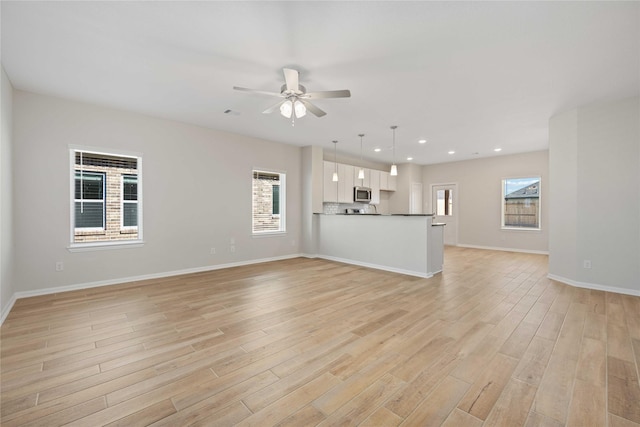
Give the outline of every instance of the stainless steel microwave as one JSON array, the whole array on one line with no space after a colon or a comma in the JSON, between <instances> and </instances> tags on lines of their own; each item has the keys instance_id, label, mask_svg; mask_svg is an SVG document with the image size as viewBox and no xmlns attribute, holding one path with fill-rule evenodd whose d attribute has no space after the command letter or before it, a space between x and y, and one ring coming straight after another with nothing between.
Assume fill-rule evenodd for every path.
<instances>
[{"instance_id":1,"label":"stainless steel microwave","mask_svg":"<svg viewBox=\"0 0 640 427\"><path fill-rule=\"evenodd\" d=\"M354 202L362 202L369 203L371 200L371 188L365 187L360 187L356 186L355 188L354 186Z\"/></svg>"}]
</instances>

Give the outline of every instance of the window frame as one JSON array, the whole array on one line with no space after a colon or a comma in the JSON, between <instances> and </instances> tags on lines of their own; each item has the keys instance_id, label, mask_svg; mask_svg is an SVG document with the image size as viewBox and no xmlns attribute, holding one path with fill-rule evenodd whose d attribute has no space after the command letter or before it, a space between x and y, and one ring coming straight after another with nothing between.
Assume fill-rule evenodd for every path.
<instances>
[{"instance_id":1,"label":"window frame","mask_svg":"<svg viewBox=\"0 0 640 427\"><path fill-rule=\"evenodd\" d=\"M70 206L69 221L69 244L66 248L71 252L77 252L114 249L140 247L144 246L143 233L143 157L142 153L123 150L75 145L68 145L69 159L69 170L70 174L69 185L70 196L69 199ZM137 223L137 238L118 240L101 240L85 242L75 242L75 192L76 152L106 156L120 157L136 159L137 181L137 203L138 207L137 214L138 218ZM106 177L103 183L105 203L103 224L105 228L92 230L86 229L82 229L83 232L87 231L102 232L106 231L107 213L107 184Z\"/></svg>"},{"instance_id":2,"label":"window frame","mask_svg":"<svg viewBox=\"0 0 640 427\"><path fill-rule=\"evenodd\" d=\"M120 196L120 208L121 212L120 221L120 229L125 232L129 231L135 231L139 229L138 225L132 226L126 226L124 223L124 207L125 203L136 204L136 214L137 214L138 204L138 199L140 196L138 189L138 175L122 174L120 178L121 189ZM125 183L124 182L127 176L136 176L136 200L125 200L124 187ZM138 217L136 222L140 221L139 214Z\"/></svg>"},{"instance_id":3,"label":"window frame","mask_svg":"<svg viewBox=\"0 0 640 427\"><path fill-rule=\"evenodd\" d=\"M501 178L501 220L500 224L501 230L510 231L541 232L542 228L542 176L537 174L533 175L529 175L506 177ZM524 179L537 180L538 184L538 196L537 211L538 227L529 227L509 225L505 225L505 212L506 204L505 199L506 195L511 193L506 193L506 182L509 180L517 180L520 179Z\"/></svg>"},{"instance_id":4,"label":"window frame","mask_svg":"<svg viewBox=\"0 0 640 427\"><path fill-rule=\"evenodd\" d=\"M265 237L283 235L287 234L286 225L286 171L272 169L268 168L255 167L251 169L251 231L252 237ZM270 208L271 217L279 220L279 229L275 230L255 231L254 210L254 202L253 189L254 175L255 173L276 174L279 176L278 183L279 181L279 214L273 214L273 201Z\"/></svg>"},{"instance_id":5,"label":"window frame","mask_svg":"<svg viewBox=\"0 0 640 427\"><path fill-rule=\"evenodd\" d=\"M87 172L76 170L74 172L74 196L73 211L74 219L73 217L74 237L76 229L84 233L101 232L105 230L106 226L106 173L90 171ZM102 203L102 227L76 227L75 222L75 211L76 203ZM102 178L102 199L85 199L83 198L79 199L75 198L75 183L77 179L77 174L100 175Z\"/></svg>"},{"instance_id":6,"label":"window frame","mask_svg":"<svg viewBox=\"0 0 640 427\"><path fill-rule=\"evenodd\" d=\"M272 213L271 211L272 218L280 218L280 201L281 203L280 193L281 187L280 189L280 184L276 185L273 185L272 188ZM275 190L274 192L275 187L278 187L278 213L274 212L275 203L274 202L275 198L274 196Z\"/></svg>"}]
</instances>

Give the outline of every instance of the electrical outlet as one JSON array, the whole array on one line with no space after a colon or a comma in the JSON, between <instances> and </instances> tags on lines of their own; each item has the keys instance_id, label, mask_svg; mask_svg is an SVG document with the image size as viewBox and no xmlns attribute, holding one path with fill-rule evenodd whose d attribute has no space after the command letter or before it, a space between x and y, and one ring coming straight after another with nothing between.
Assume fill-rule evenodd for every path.
<instances>
[{"instance_id":1,"label":"electrical outlet","mask_svg":"<svg viewBox=\"0 0 640 427\"><path fill-rule=\"evenodd\" d=\"M215 255L216 253L216 248L214 247L212 247L210 251L211 256L212 255Z\"/></svg>"},{"instance_id":2,"label":"electrical outlet","mask_svg":"<svg viewBox=\"0 0 640 427\"><path fill-rule=\"evenodd\" d=\"M236 246L232 245L230 247L230 252L235 252L235 247Z\"/></svg>"},{"instance_id":3,"label":"electrical outlet","mask_svg":"<svg viewBox=\"0 0 640 427\"><path fill-rule=\"evenodd\" d=\"M592 267L591 261L589 260L584 260L583 263L583 268L587 269L591 269Z\"/></svg>"},{"instance_id":4,"label":"electrical outlet","mask_svg":"<svg viewBox=\"0 0 640 427\"><path fill-rule=\"evenodd\" d=\"M58 273L59 272L64 270L64 263L60 261L55 263L55 269Z\"/></svg>"}]
</instances>

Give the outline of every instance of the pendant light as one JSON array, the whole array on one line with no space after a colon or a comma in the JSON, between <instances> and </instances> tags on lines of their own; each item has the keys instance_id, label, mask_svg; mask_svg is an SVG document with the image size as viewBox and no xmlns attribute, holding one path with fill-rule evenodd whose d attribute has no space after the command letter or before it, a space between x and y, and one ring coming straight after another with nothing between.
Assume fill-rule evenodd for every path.
<instances>
[{"instance_id":1,"label":"pendant light","mask_svg":"<svg viewBox=\"0 0 640 427\"><path fill-rule=\"evenodd\" d=\"M364 134L360 134L358 135L360 138L360 157L361 163L362 165L362 161L363 145L362 139L364 135ZM361 166L358 173L358 179L360 180L364 180L364 170L362 166ZM363 182L360 183L363 184Z\"/></svg>"},{"instance_id":2,"label":"pendant light","mask_svg":"<svg viewBox=\"0 0 640 427\"><path fill-rule=\"evenodd\" d=\"M394 125L395 126L391 126L391 128L393 132L393 163L390 170L390 175L393 176L397 176L398 172L397 171L397 167L395 163L395 131L398 127Z\"/></svg>"},{"instance_id":3,"label":"pendant light","mask_svg":"<svg viewBox=\"0 0 640 427\"><path fill-rule=\"evenodd\" d=\"M332 178L333 183L334 182L338 182L337 163L337 145L338 141L336 140L332 141L334 144L334 170Z\"/></svg>"}]
</instances>

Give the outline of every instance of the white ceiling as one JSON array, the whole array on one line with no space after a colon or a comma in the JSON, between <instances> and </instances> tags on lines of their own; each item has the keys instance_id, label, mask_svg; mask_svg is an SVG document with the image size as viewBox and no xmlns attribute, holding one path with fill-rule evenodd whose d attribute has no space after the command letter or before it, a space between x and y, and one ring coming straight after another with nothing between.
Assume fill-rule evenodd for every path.
<instances>
[{"instance_id":1,"label":"white ceiling","mask_svg":"<svg viewBox=\"0 0 640 427\"><path fill-rule=\"evenodd\" d=\"M332 147L331 140L339 140L338 151L346 155L360 156L359 133L364 133L365 158L392 163L390 125L398 125L396 159L401 164L410 154L419 165L496 155L494 148L502 148L501 155L548 148L548 119L558 112L598 100L618 98L640 94L640 2L626 2L124 2L1 2L2 63L15 88L128 110L289 144ZM298 68L301 82L310 91L351 89L352 98L319 100L314 103L328 113L323 119L308 115L294 124L277 113L264 116L261 112L278 100L232 90L233 85L277 92L283 83L282 67ZM421 137L429 141L424 145L416 143ZM374 154L374 146L384 150Z\"/></svg>"}]
</instances>

